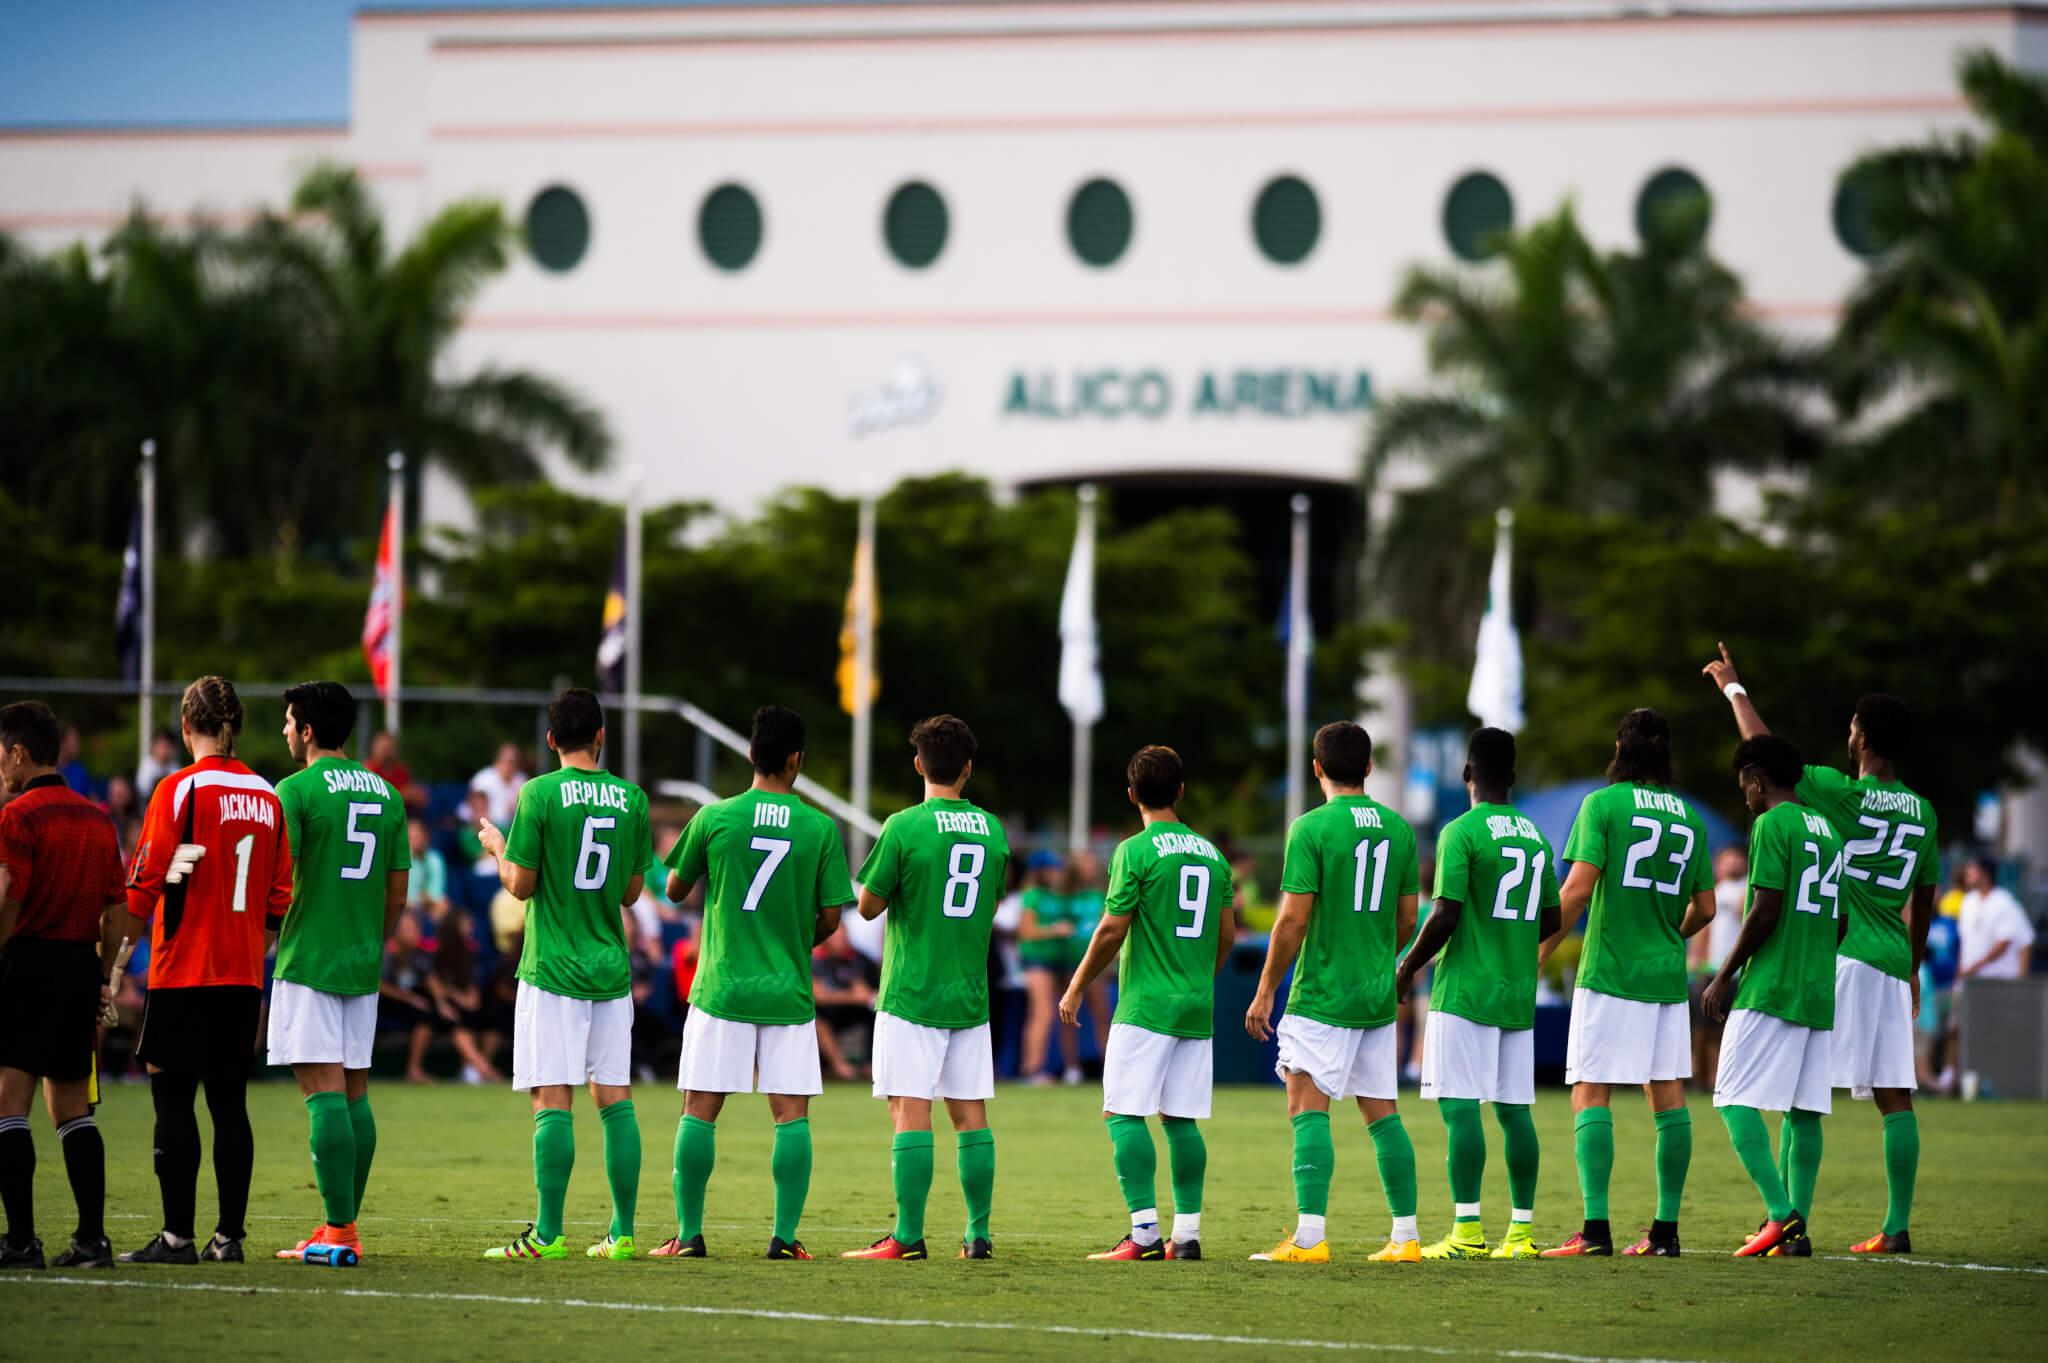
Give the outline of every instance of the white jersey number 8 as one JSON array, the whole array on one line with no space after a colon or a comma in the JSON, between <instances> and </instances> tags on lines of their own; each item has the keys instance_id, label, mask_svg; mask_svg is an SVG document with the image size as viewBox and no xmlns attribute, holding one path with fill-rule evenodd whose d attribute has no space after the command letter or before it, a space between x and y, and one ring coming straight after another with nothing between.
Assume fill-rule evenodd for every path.
<instances>
[{"instance_id":1,"label":"white jersey number 8","mask_svg":"<svg viewBox=\"0 0 2048 1363\"><path fill-rule=\"evenodd\" d=\"M956 843L951 848L948 860L948 874L942 901L942 914L950 918L972 918L978 903L981 874L985 865L986 849L978 843Z\"/></svg>"}]
</instances>

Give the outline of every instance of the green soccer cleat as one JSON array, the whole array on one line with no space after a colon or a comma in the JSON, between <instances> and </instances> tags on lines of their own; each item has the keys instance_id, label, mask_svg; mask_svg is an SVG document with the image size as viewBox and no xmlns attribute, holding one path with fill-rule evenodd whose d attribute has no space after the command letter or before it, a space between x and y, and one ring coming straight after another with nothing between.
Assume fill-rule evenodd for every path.
<instances>
[{"instance_id":1,"label":"green soccer cleat","mask_svg":"<svg viewBox=\"0 0 2048 1363\"><path fill-rule=\"evenodd\" d=\"M615 1238L608 1235L603 1239L591 1245L585 1250L588 1258L616 1261L623 1261L635 1258L637 1253L633 1237L629 1235Z\"/></svg>"},{"instance_id":2,"label":"green soccer cleat","mask_svg":"<svg viewBox=\"0 0 2048 1363\"><path fill-rule=\"evenodd\" d=\"M1455 1229L1442 1240L1424 1248L1421 1252L1423 1260L1475 1260L1488 1258L1489 1252L1478 1223L1472 1222L1469 1230Z\"/></svg>"},{"instance_id":3,"label":"green soccer cleat","mask_svg":"<svg viewBox=\"0 0 2048 1363\"><path fill-rule=\"evenodd\" d=\"M1503 1241L1491 1251L1488 1257L1496 1260L1540 1258L1541 1253L1534 1243L1529 1223L1513 1222Z\"/></svg>"},{"instance_id":4,"label":"green soccer cleat","mask_svg":"<svg viewBox=\"0 0 2048 1363\"><path fill-rule=\"evenodd\" d=\"M534 1233L534 1228L530 1223L526 1230L506 1245L490 1248L484 1251L483 1258L495 1261L530 1260L565 1260L568 1254L565 1235L559 1235L552 1241L541 1241Z\"/></svg>"}]
</instances>

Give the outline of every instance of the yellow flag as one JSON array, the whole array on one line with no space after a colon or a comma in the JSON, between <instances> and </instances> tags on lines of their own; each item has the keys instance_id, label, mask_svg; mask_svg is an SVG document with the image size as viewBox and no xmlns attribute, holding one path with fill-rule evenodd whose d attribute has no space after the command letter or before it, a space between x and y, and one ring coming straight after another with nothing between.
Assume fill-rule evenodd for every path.
<instances>
[{"instance_id":1,"label":"yellow flag","mask_svg":"<svg viewBox=\"0 0 2048 1363\"><path fill-rule=\"evenodd\" d=\"M864 604L871 633L879 626L880 610L876 586L872 540L863 536L857 543L852 580L849 587L840 637L841 657L836 673L841 710L850 715L856 711L857 688L856 677L859 646L859 617ZM879 665L870 646L868 703L872 704L880 695Z\"/></svg>"}]
</instances>

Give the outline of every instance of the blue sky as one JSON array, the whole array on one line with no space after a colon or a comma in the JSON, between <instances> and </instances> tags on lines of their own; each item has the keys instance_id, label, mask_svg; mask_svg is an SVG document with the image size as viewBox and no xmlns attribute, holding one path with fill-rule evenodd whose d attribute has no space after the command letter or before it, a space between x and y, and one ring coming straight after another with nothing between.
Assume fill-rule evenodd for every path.
<instances>
[{"instance_id":1,"label":"blue sky","mask_svg":"<svg viewBox=\"0 0 2048 1363\"><path fill-rule=\"evenodd\" d=\"M288 122L343 123L348 117L349 17L359 5L348 0L0 0L0 124ZM455 8L446 0L378 0L380 8ZM495 0L495 9L535 0Z\"/></svg>"}]
</instances>

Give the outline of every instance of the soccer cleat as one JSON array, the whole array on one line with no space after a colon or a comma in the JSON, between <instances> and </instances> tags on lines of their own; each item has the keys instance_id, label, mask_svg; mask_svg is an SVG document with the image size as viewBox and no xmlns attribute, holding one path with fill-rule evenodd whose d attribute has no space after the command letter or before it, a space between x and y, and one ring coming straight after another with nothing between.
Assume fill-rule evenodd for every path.
<instances>
[{"instance_id":1,"label":"soccer cleat","mask_svg":"<svg viewBox=\"0 0 2048 1363\"><path fill-rule=\"evenodd\" d=\"M1902 1231L1894 1235L1881 1231L1867 1240L1850 1246L1850 1252L1856 1254L1869 1254L1884 1253L1907 1254L1913 1252L1909 1232Z\"/></svg>"},{"instance_id":2,"label":"soccer cleat","mask_svg":"<svg viewBox=\"0 0 2048 1363\"><path fill-rule=\"evenodd\" d=\"M324 1222L292 1248L275 1251L274 1258L281 1260L303 1260L305 1252L309 1247L323 1242L325 1234L330 1228Z\"/></svg>"},{"instance_id":3,"label":"soccer cleat","mask_svg":"<svg viewBox=\"0 0 2048 1363\"><path fill-rule=\"evenodd\" d=\"M1389 1240L1383 1248L1368 1257L1368 1262L1379 1263L1420 1263L1422 1256L1421 1248L1418 1240L1411 1239L1398 1242Z\"/></svg>"},{"instance_id":4,"label":"soccer cleat","mask_svg":"<svg viewBox=\"0 0 2048 1363\"><path fill-rule=\"evenodd\" d=\"M1330 1252L1327 1238L1305 1248L1298 1244L1290 1234L1270 1251L1249 1255L1250 1261L1269 1262L1326 1264L1330 1262Z\"/></svg>"},{"instance_id":5,"label":"soccer cleat","mask_svg":"<svg viewBox=\"0 0 2048 1363\"><path fill-rule=\"evenodd\" d=\"M27 1245L17 1247L10 1241L0 1238L0 1269L44 1269L46 1265L41 1240L31 1240Z\"/></svg>"},{"instance_id":6,"label":"soccer cleat","mask_svg":"<svg viewBox=\"0 0 2048 1363\"><path fill-rule=\"evenodd\" d=\"M785 1241L772 1235L765 1256L769 1260L812 1260L813 1257L798 1240Z\"/></svg>"},{"instance_id":7,"label":"soccer cleat","mask_svg":"<svg viewBox=\"0 0 2048 1363\"><path fill-rule=\"evenodd\" d=\"M1614 1250L1611 1241L1587 1237L1582 1231L1572 1234L1566 1241L1555 1247L1540 1251L1541 1257L1548 1258L1581 1257L1612 1257Z\"/></svg>"},{"instance_id":8,"label":"soccer cleat","mask_svg":"<svg viewBox=\"0 0 2048 1363\"><path fill-rule=\"evenodd\" d=\"M1787 1236L1767 1252L1767 1257L1813 1257L1813 1247L1810 1237L1802 1231L1800 1234Z\"/></svg>"},{"instance_id":9,"label":"soccer cleat","mask_svg":"<svg viewBox=\"0 0 2048 1363\"><path fill-rule=\"evenodd\" d=\"M1804 1221L1795 1213L1782 1222L1767 1219L1752 1236L1737 1250L1733 1253L1732 1257L1756 1257L1765 1255L1774 1247L1786 1240L1803 1236L1805 1232Z\"/></svg>"},{"instance_id":10,"label":"soccer cleat","mask_svg":"<svg viewBox=\"0 0 2048 1363\"><path fill-rule=\"evenodd\" d=\"M708 1256L703 1236L699 1234L686 1241L678 1237L672 1237L662 1245L650 1251L650 1257L703 1258Z\"/></svg>"},{"instance_id":11,"label":"soccer cleat","mask_svg":"<svg viewBox=\"0 0 2048 1363\"><path fill-rule=\"evenodd\" d=\"M172 1246L161 1231L143 1249L123 1253L117 1256L118 1263L144 1264L194 1265L199 1261L197 1246L191 1240L180 1246Z\"/></svg>"},{"instance_id":12,"label":"soccer cleat","mask_svg":"<svg viewBox=\"0 0 2048 1363\"><path fill-rule=\"evenodd\" d=\"M632 1236L613 1237L609 1235L589 1246L586 1251L587 1258L614 1261L626 1261L636 1257L637 1250Z\"/></svg>"},{"instance_id":13,"label":"soccer cleat","mask_svg":"<svg viewBox=\"0 0 2048 1363\"><path fill-rule=\"evenodd\" d=\"M241 1263L245 1262L242 1241L237 1238L229 1238L217 1231L198 1254L200 1261L222 1263Z\"/></svg>"},{"instance_id":14,"label":"soccer cleat","mask_svg":"<svg viewBox=\"0 0 2048 1363\"><path fill-rule=\"evenodd\" d=\"M1489 1253L1477 1222L1461 1223L1470 1226L1469 1234L1455 1229L1441 1240L1421 1250L1421 1258L1425 1260L1474 1260L1487 1258Z\"/></svg>"},{"instance_id":15,"label":"soccer cleat","mask_svg":"<svg viewBox=\"0 0 2048 1363\"><path fill-rule=\"evenodd\" d=\"M496 1261L527 1260L561 1260L567 1257L566 1235L559 1235L551 1241L542 1241L534 1233L534 1226L530 1223L527 1229L506 1245L486 1249L483 1254L484 1259Z\"/></svg>"},{"instance_id":16,"label":"soccer cleat","mask_svg":"<svg viewBox=\"0 0 2048 1363\"><path fill-rule=\"evenodd\" d=\"M842 1252L841 1259L878 1260L924 1260L928 1258L925 1241L921 1239L913 1243L906 1244L897 1240L892 1234L887 1234L873 1242L866 1248Z\"/></svg>"},{"instance_id":17,"label":"soccer cleat","mask_svg":"<svg viewBox=\"0 0 2048 1363\"><path fill-rule=\"evenodd\" d=\"M1675 1235L1667 1239L1653 1237L1646 1234L1642 1239L1622 1251L1623 1257L1680 1257L1680 1244Z\"/></svg>"},{"instance_id":18,"label":"soccer cleat","mask_svg":"<svg viewBox=\"0 0 2048 1363\"><path fill-rule=\"evenodd\" d=\"M276 1251L274 1257L281 1260L304 1260L307 1251L315 1245L328 1245L345 1246L355 1251L359 1259L362 1253L362 1246L355 1224L351 1223L343 1228L323 1223L307 1238L291 1249Z\"/></svg>"},{"instance_id":19,"label":"soccer cleat","mask_svg":"<svg viewBox=\"0 0 2048 1363\"><path fill-rule=\"evenodd\" d=\"M1140 1246L1132 1237L1126 1236L1112 1249L1086 1256L1091 1261L1148 1261L1163 1260L1166 1256L1166 1247L1163 1241L1156 1241L1150 1245Z\"/></svg>"},{"instance_id":20,"label":"soccer cleat","mask_svg":"<svg viewBox=\"0 0 2048 1363\"><path fill-rule=\"evenodd\" d=\"M103 1235L96 1242L88 1243L73 1238L68 1248L51 1261L55 1268L110 1268L114 1262L110 1244Z\"/></svg>"},{"instance_id":21,"label":"soccer cleat","mask_svg":"<svg viewBox=\"0 0 2048 1363\"><path fill-rule=\"evenodd\" d=\"M1503 1241L1488 1254L1489 1259L1512 1260L1536 1258L1541 1255L1533 1240L1531 1229L1528 1223L1516 1222L1512 1224Z\"/></svg>"},{"instance_id":22,"label":"soccer cleat","mask_svg":"<svg viewBox=\"0 0 2048 1363\"><path fill-rule=\"evenodd\" d=\"M987 1260L993 1258L993 1250L991 1241L985 1238L977 1238L971 1241L962 1243L958 1258L970 1260Z\"/></svg>"},{"instance_id":23,"label":"soccer cleat","mask_svg":"<svg viewBox=\"0 0 2048 1363\"><path fill-rule=\"evenodd\" d=\"M1164 1257L1169 1260L1198 1261L1202 1258L1200 1240L1176 1241L1169 1238L1163 1241L1165 1248Z\"/></svg>"}]
</instances>

